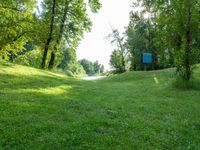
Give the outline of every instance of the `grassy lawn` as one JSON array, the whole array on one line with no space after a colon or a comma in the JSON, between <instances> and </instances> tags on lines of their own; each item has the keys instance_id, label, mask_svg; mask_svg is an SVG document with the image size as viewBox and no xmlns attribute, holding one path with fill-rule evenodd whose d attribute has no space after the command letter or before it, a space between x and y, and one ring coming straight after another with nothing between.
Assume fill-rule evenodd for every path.
<instances>
[{"instance_id":1,"label":"grassy lawn","mask_svg":"<svg viewBox=\"0 0 200 150\"><path fill-rule=\"evenodd\" d=\"M172 84L174 79L174 71L171 69L162 71L142 72L132 72L96 81L83 81L62 75L18 65L0 63L0 149L34 149L59 149L92 149L103 149L107 150L112 149L165 150L200 150L200 69L195 71L195 79L196 84L194 88L183 90L175 88Z\"/></svg>"}]
</instances>

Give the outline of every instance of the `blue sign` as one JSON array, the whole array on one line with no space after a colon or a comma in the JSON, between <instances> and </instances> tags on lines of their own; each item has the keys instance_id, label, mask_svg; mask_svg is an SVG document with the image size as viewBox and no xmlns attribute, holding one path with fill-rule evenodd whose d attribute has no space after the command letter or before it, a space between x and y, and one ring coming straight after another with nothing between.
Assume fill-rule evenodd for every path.
<instances>
[{"instance_id":1,"label":"blue sign","mask_svg":"<svg viewBox=\"0 0 200 150\"><path fill-rule=\"evenodd\" d=\"M142 53L142 63L145 64L152 64L152 60L153 62L152 58L152 54L150 53Z\"/></svg>"}]
</instances>

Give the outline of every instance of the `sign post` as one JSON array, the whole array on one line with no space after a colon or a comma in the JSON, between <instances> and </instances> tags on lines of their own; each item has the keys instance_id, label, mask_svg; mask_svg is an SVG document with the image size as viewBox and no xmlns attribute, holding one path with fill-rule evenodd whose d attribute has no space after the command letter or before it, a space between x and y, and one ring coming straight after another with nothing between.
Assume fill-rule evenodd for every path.
<instances>
[{"instance_id":1,"label":"sign post","mask_svg":"<svg viewBox=\"0 0 200 150\"><path fill-rule=\"evenodd\" d=\"M147 66L148 64L152 64L153 60L153 58L152 53L142 53L142 62L144 65L145 72L147 70Z\"/></svg>"}]
</instances>

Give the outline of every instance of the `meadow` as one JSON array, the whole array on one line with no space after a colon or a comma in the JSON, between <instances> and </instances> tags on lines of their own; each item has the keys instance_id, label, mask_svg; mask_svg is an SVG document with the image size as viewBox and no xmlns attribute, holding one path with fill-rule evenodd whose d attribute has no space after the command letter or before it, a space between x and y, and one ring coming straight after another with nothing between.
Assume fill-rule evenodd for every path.
<instances>
[{"instance_id":1,"label":"meadow","mask_svg":"<svg viewBox=\"0 0 200 150\"><path fill-rule=\"evenodd\" d=\"M186 89L177 88L174 84L175 80L175 69L168 69L160 71L138 72L130 72L93 81L85 81L69 77L65 75L13 64L0 62L0 149L60 149L104 149L108 150L119 149L158 150L200 150L200 69L195 70L193 78L193 87Z\"/></svg>"}]
</instances>

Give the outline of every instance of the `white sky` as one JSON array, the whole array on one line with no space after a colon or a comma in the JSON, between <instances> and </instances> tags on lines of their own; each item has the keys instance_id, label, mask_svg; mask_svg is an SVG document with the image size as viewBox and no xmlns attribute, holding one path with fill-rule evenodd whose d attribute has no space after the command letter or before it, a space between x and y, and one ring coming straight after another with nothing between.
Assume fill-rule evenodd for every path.
<instances>
[{"instance_id":1,"label":"white sky","mask_svg":"<svg viewBox=\"0 0 200 150\"><path fill-rule=\"evenodd\" d=\"M110 44L110 43L105 37L112 32L111 27L115 29L118 29L121 33L125 31L124 27L128 26L129 20L129 12L131 11L131 7L132 3L136 0L100 0L102 7L99 12L99 13L94 14L89 11L88 12L89 15L93 24L92 28L90 33L85 33L84 38L81 42L77 50L77 54L78 60L85 58L91 61L96 61L97 59L101 65L102 63L105 67L105 69L110 69L109 62L110 56L112 51L114 50L115 46ZM39 4L43 0L37 0Z\"/></svg>"},{"instance_id":2,"label":"white sky","mask_svg":"<svg viewBox=\"0 0 200 150\"><path fill-rule=\"evenodd\" d=\"M105 37L112 32L111 27L112 25L112 28L117 29L121 32L125 31L124 26L128 26L129 20L129 13L131 10L131 6L134 1L135 0L100 0L101 4L102 2L102 7L99 13L95 14L89 13L89 15L93 23L92 29L90 33L86 33L77 50L77 55L78 59L82 59L85 58L91 61L99 60L99 64L100 63L104 65L106 69L110 69L109 62L110 56L112 51L115 47L110 44L110 43Z\"/></svg>"}]
</instances>

